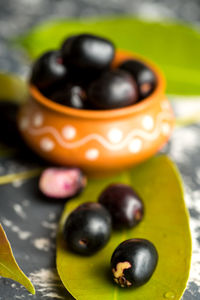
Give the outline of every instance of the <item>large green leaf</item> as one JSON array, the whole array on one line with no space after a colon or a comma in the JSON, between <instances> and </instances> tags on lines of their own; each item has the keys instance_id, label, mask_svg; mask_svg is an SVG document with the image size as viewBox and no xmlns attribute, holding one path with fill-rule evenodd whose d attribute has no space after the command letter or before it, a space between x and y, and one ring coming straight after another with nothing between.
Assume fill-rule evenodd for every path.
<instances>
[{"instance_id":1,"label":"large green leaf","mask_svg":"<svg viewBox=\"0 0 200 300\"><path fill-rule=\"evenodd\" d=\"M165 156L160 156L154 158L143 164L133 169L111 178L90 180L86 189L78 198L67 203L61 219L60 228L57 243L57 269L63 283L70 293L78 300L117 300L153 300L157 300L168 299L179 300L185 288L189 273L191 253L191 242L190 231L188 221L188 214L185 206L180 178L176 168L170 160ZM104 249L91 257L82 257L74 254L66 250L65 242L63 241L62 230L64 222L70 212L81 203L88 201L95 201L102 190L106 186L112 182L119 182L131 185L141 196L145 205L145 216L143 220L135 229L127 230L120 232L114 232L110 241ZM148 239L154 243L159 253L159 262L156 270L153 276L149 282L140 288L124 290L113 284L108 275L109 266L111 255L118 244L124 240L135 237Z\"/></svg>"},{"instance_id":2,"label":"large green leaf","mask_svg":"<svg viewBox=\"0 0 200 300\"><path fill-rule=\"evenodd\" d=\"M17 264L17 263L13 255L11 247L1 224L0 225L0 276L12 279L18 282L24 286L30 293L35 294L35 290L34 287L30 281L26 276L21 270Z\"/></svg>"},{"instance_id":3,"label":"large green leaf","mask_svg":"<svg viewBox=\"0 0 200 300\"><path fill-rule=\"evenodd\" d=\"M82 32L88 32L102 35L112 40L118 48L127 49L147 57L157 63L164 72L166 76L168 85L167 92L171 94L188 95L200 94L200 62L199 58L200 48L200 32L195 28L178 23L163 22L163 23L140 20L132 17L119 17L115 18L93 19L80 19L82 20L73 19L47 22L34 28L29 32L17 40L28 52L34 59L46 50L59 47L61 43L67 36Z\"/></svg>"}]
</instances>

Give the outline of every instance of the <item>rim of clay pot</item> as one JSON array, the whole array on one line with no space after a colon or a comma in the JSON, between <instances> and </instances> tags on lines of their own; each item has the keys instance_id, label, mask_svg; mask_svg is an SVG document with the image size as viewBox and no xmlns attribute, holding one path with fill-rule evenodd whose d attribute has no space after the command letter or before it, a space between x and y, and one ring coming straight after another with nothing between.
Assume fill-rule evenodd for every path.
<instances>
[{"instance_id":1,"label":"rim of clay pot","mask_svg":"<svg viewBox=\"0 0 200 300\"><path fill-rule=\"evenodd\" d=\"M77 109L65 106L54 102L48 98L43 95L34 85L30 84L29 88L31 96L39 103L49 109L69 116L82 118L87 119L110 119L120 117L124 117L131 114L138 114L139 112L147 110L149 106L153 105L155 102L160 100L164 95L166 85L164 76L159 68L145 58L143 58L137 54L129 52L122 50L117 50L124 55L125 59L136 58L138 59L147 65L152 69L156 76L157 82L156 87L152 93L147 97L139 102L132 105L126 107L107 110L96 110L98 111L93 110Z\"/></svg>"}]
</instances>

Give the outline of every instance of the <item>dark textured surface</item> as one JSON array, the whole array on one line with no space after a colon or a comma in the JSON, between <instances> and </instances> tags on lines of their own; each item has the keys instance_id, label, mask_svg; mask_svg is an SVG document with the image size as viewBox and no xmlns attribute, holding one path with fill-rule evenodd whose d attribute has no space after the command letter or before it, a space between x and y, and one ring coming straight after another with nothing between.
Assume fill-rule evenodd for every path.
<instances>
[{"instance_id":1,"label":"dark textured surface","mask_svg":"<svg viewBox=\"0 0 200 300\"><path fill-rule=\"evenodd\" d=\"M51 201L41 194L38 189L38 177L24 181L17 181L13 183L0 186L0 220L11 243L14 254L17 261L24 271L31 279L34 282L37 292L35 296L30 295L22 286L8 279L0 279L0 300L23 299L55 299L59 297L62 299L68 299L66 290L63 287L58 277L55 266L56 242L56 233L58 222L64 206L64 202ZM0 170L1 176L7 174L16 173L37 167L37 157L32 156L32 161L23 158L17 155L14 157L0 159Z\"/></svg>"},{"instance_id":2,"label":"dark textured surface","mask_svg":"<svg viewBox=\"0 0 200 300\"><path fill-rule=\"evenodd\" d=\"M34 296L30 295L24 288L10 280L1 278L0 283L0 300L28 299L70 299L58 278L55 267L55 239L57 224L63 208L63 203L47 202L37 191L37 178L22 182L15 182L11 184L0 186L0 221L5 229L14 251L17 260L24 271L32 279L38 293ZM63 17L78 17L109 14L120 14L127 13L152 19L175 18L199 24L200 18L200 0L189 1L183 0L151 0L147 1L135 0L68 0L0 0L0 70L11 71L24 75L29 71L24 54L12 49L8 41L10 37L19 34L44 19ZM186 199L191 218L191 227L193 239L193 255L190 279L182 300L200 300L200 257L199 253L200 239L200 166L199 156L200 150L199 138L200 134L200 125L195 125L187 127L176 129L170 142L164 151L169 154L178 165L184 179ZM9 158L0 160L0 175L18 172L37 166L37 160L27 155L29 159ZM176 113L180 114L180 103L175 107Z\"/></svg>"}]
</instances>

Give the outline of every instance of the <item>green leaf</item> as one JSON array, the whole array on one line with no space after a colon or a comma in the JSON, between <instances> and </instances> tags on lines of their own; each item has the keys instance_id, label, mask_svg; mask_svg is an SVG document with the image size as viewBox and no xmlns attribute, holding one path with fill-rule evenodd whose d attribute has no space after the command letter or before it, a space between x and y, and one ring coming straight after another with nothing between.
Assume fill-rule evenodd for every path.
<instances>
[{"instance_id":1,"label":"green leaf","mask_svg":"<svg viewBox=\"0 0 200 300\"><path fill-rule=\"evenodd\" d=\"M35 290L34 287L30 281L26 276L21 270L17 264L17 263L13 255L11 247L1 224L0 225L0 276L4 277L9 278L18 282L24 286L30 293L35 294Z\"/></svg>"},{"instance_id":2,"label":"green leaf","mask_svg":"<svg viewBox=\"0 0 200 300\"><path fill-rule=\"evenodd\" d=\"M116 44L117 48L126 49L140 54L150 59L159 65L165 74L167 79L167 92L171 94L188 95L200 94L200 62L199 58L200 48L200 32L193 27L185 25L181 23L146 21L127 16L128 17L122 17L95 19L91 18L78 20L74 19L63 20L46 22L32 29L31 31L17 39L18 44L22 45L28 52L31 57L35 58L48 49L54 49L60 46L63 40L68 36L83 32L88 32L101 35L111 39Z\"/></svg>"},{"instance_id":3,"label":"green leaf","mask_svg":"<svg viewBox=\"0 0 200 300\"><path fill-rule=\"evenodd\" d=\"M0 185L8 184L13 182L17 180L28 180L28 179L36 177L40 175L43 170L43 168L38 168L34 169L31 169L23 172L17 173L13 173L0 176Z\"/></svg>"},{"instance_id":4,"label":"green leaf","mask_svg":"<svg viewBox=\"0 0 200 300\"><path fill-rule=\"evenodd\" d=\"M19 104L23 104L26 101L28 93L27 90L27 85L25 81L19 77L15 75L11 74L4 73L0 73L0 101L3 100L3 101L7 100L8 101L12 101Z\"/></svg>"},{"instance_id":5,"label":"green leaf","mask_svg":"<svg viewBox=\"0 0 200 300\"><path fill-rule=\"evenodd\" d=\"M133 169L120 174L114 177L105 179L91 179L87 187L81 195L75 199L67 203L61 219L59 232L57 242L57 269L63 283L73 297L79 300L122 300L164 300L171 299L176 300L180 299L185 288L189 273L191 254L191 239L187 212L184 201L181 179L175 166L166 156L158 156ZM145 205L145 216L142 222L134 229L129 230L114 232L110 241L106 247L96 254L90 257L81 257L66 250L66 246L62 234L63 225L69 213L80 204L87 201L95 201L103 188L113 182L119 182L131 185L141 196ZM154 243L159 253L159 261L155 272L148 283L136 289L123 289L114 284L109 278L109 267L111 255L118 244L124 240L135 237L148 239Z\"/></svg>"}]
</instances>

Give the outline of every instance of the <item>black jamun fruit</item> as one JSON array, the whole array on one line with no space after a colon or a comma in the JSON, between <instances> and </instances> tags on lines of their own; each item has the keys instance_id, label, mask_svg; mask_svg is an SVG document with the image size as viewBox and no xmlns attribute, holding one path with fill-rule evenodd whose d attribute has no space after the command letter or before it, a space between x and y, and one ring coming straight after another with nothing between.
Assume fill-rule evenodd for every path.
<instances>
[{"instance_id":1,"label":"black jamun fruit","mask_svg":"<svg viewBox=\"0 0 200 300\"><path fill-rule=\"evenodd\" d=\"M131 60L124 61L118 68L125 71L129 72L132 75L136 82L138 86L140 99L142 99L150 95L154 89L156 85L156 77L153 71L149 68L143 63L137 60L129 59Z\"/></svg>"},{"instance_id":2,"label":"black jamun fruit","mask_svg":"<svg viewBox=\"0 0 200 300\"><path fill-rule=\"evenodd\" d=\"M109 40L90 34L81 34L76 36L71 37L65 40L61 48L62 57L66 66L70 65L77 68L82 69L92 69L101 70L109 68L113 59L115 51L114 45Z\"/></svg>"},{"instance_id":3,"label":"black jamun fruit","mask_svg":"<svg viewBox=\"0 0 200 300\"><path fill-rule=\"evenodd\" d=\"M138 93L137 86L134 80L130 74L124 71L120 70L111 70L113 71L108 71L104 73L95 81L89 86L88 93L88 97L89 101L93 104L93 106L99 109L110 109L119 108L134 104L138 99Z\"/></svg>"},{"instance_id":4,"label":"black jamun fruit","mask_svg":"<svg viewBox=\"0 0 200 300\"><path fill-rule=\"evenodd\" d=\"M138 195L130 186L123 184L116 183L110 185L101 193L99 197L99 201L110 213L112 218L113 226L118 229L125 228L130 228L138 224L142 220L144 212L144 207L142 201Z\"/></svg>"},{"instance_id":5,"label":"black jamun fruit","mask_svg":"<svg viewBox=\"0 0 200 300\"><path fill-rule=\"evenodd\" d=\"M72 85L68 84L68 85L56 91L49 96L50 99L56 102L66 106L78 109L85 109L86 107L86 94L82 88L83 87L81 87L77 85Z\"/></svg>"},{"instance_id":6,"label":"black jamun fruit","mask_svg":"<svg viewBox=\"0 0 200 300\"><path fill-rule=\"evenodd\" d=\"M67 219L63 231L64 237L67 243L68 248L74 252L84 255L89 255L93 254L102 248L107 243L109 239L111 234L112 226L111 218L109 213L101 204L93 202L88 202L81 205L72 212Z\"/></svg>"},{"instance_id":7,"label":"black jamun fruit","mask_svg":"<svg viewBox=\"0 0 200 300\"><path fill-rule=\"evenodd\" d=\"M102 72L94 69L86 69L88 70L81 69L74 67L70 67L69 70L70 76L70 80L72 83L72 84L80 86L85 90L87 91L90 84L96 80L101 76Z\"/></svg>"},{"instance_id":8,"label":"black jamun fruit","mask_svg":"<svg viewBox=\"0 0 200 300\"><path fill-rule=\"evenodd\" d=\"M40 57L36 61L33 66L31 75L30 82L37 86L40 90L44 91L59 83L60 85L60 82L65 81L68 73L67 69L63 64L63 62L59 51L55 51L53 50L45 53Z\"/></svg>"},{"instance_id":9,"label":"black jamun fruit","mask_svg":"<svg viewBox=\"0 0 200 300\"><path fill-rule=\"evenodd\" d=\"M158 259L158 254L156 249L154 245L150 241L143 239L130 239L121 243L115 250L112 256L111 261L111 268L114 281L121 287L132 287L130 286L136 287L140 286L146 283L150 279L154 272L157 265Z\"/></svg>"}]
</instances>

